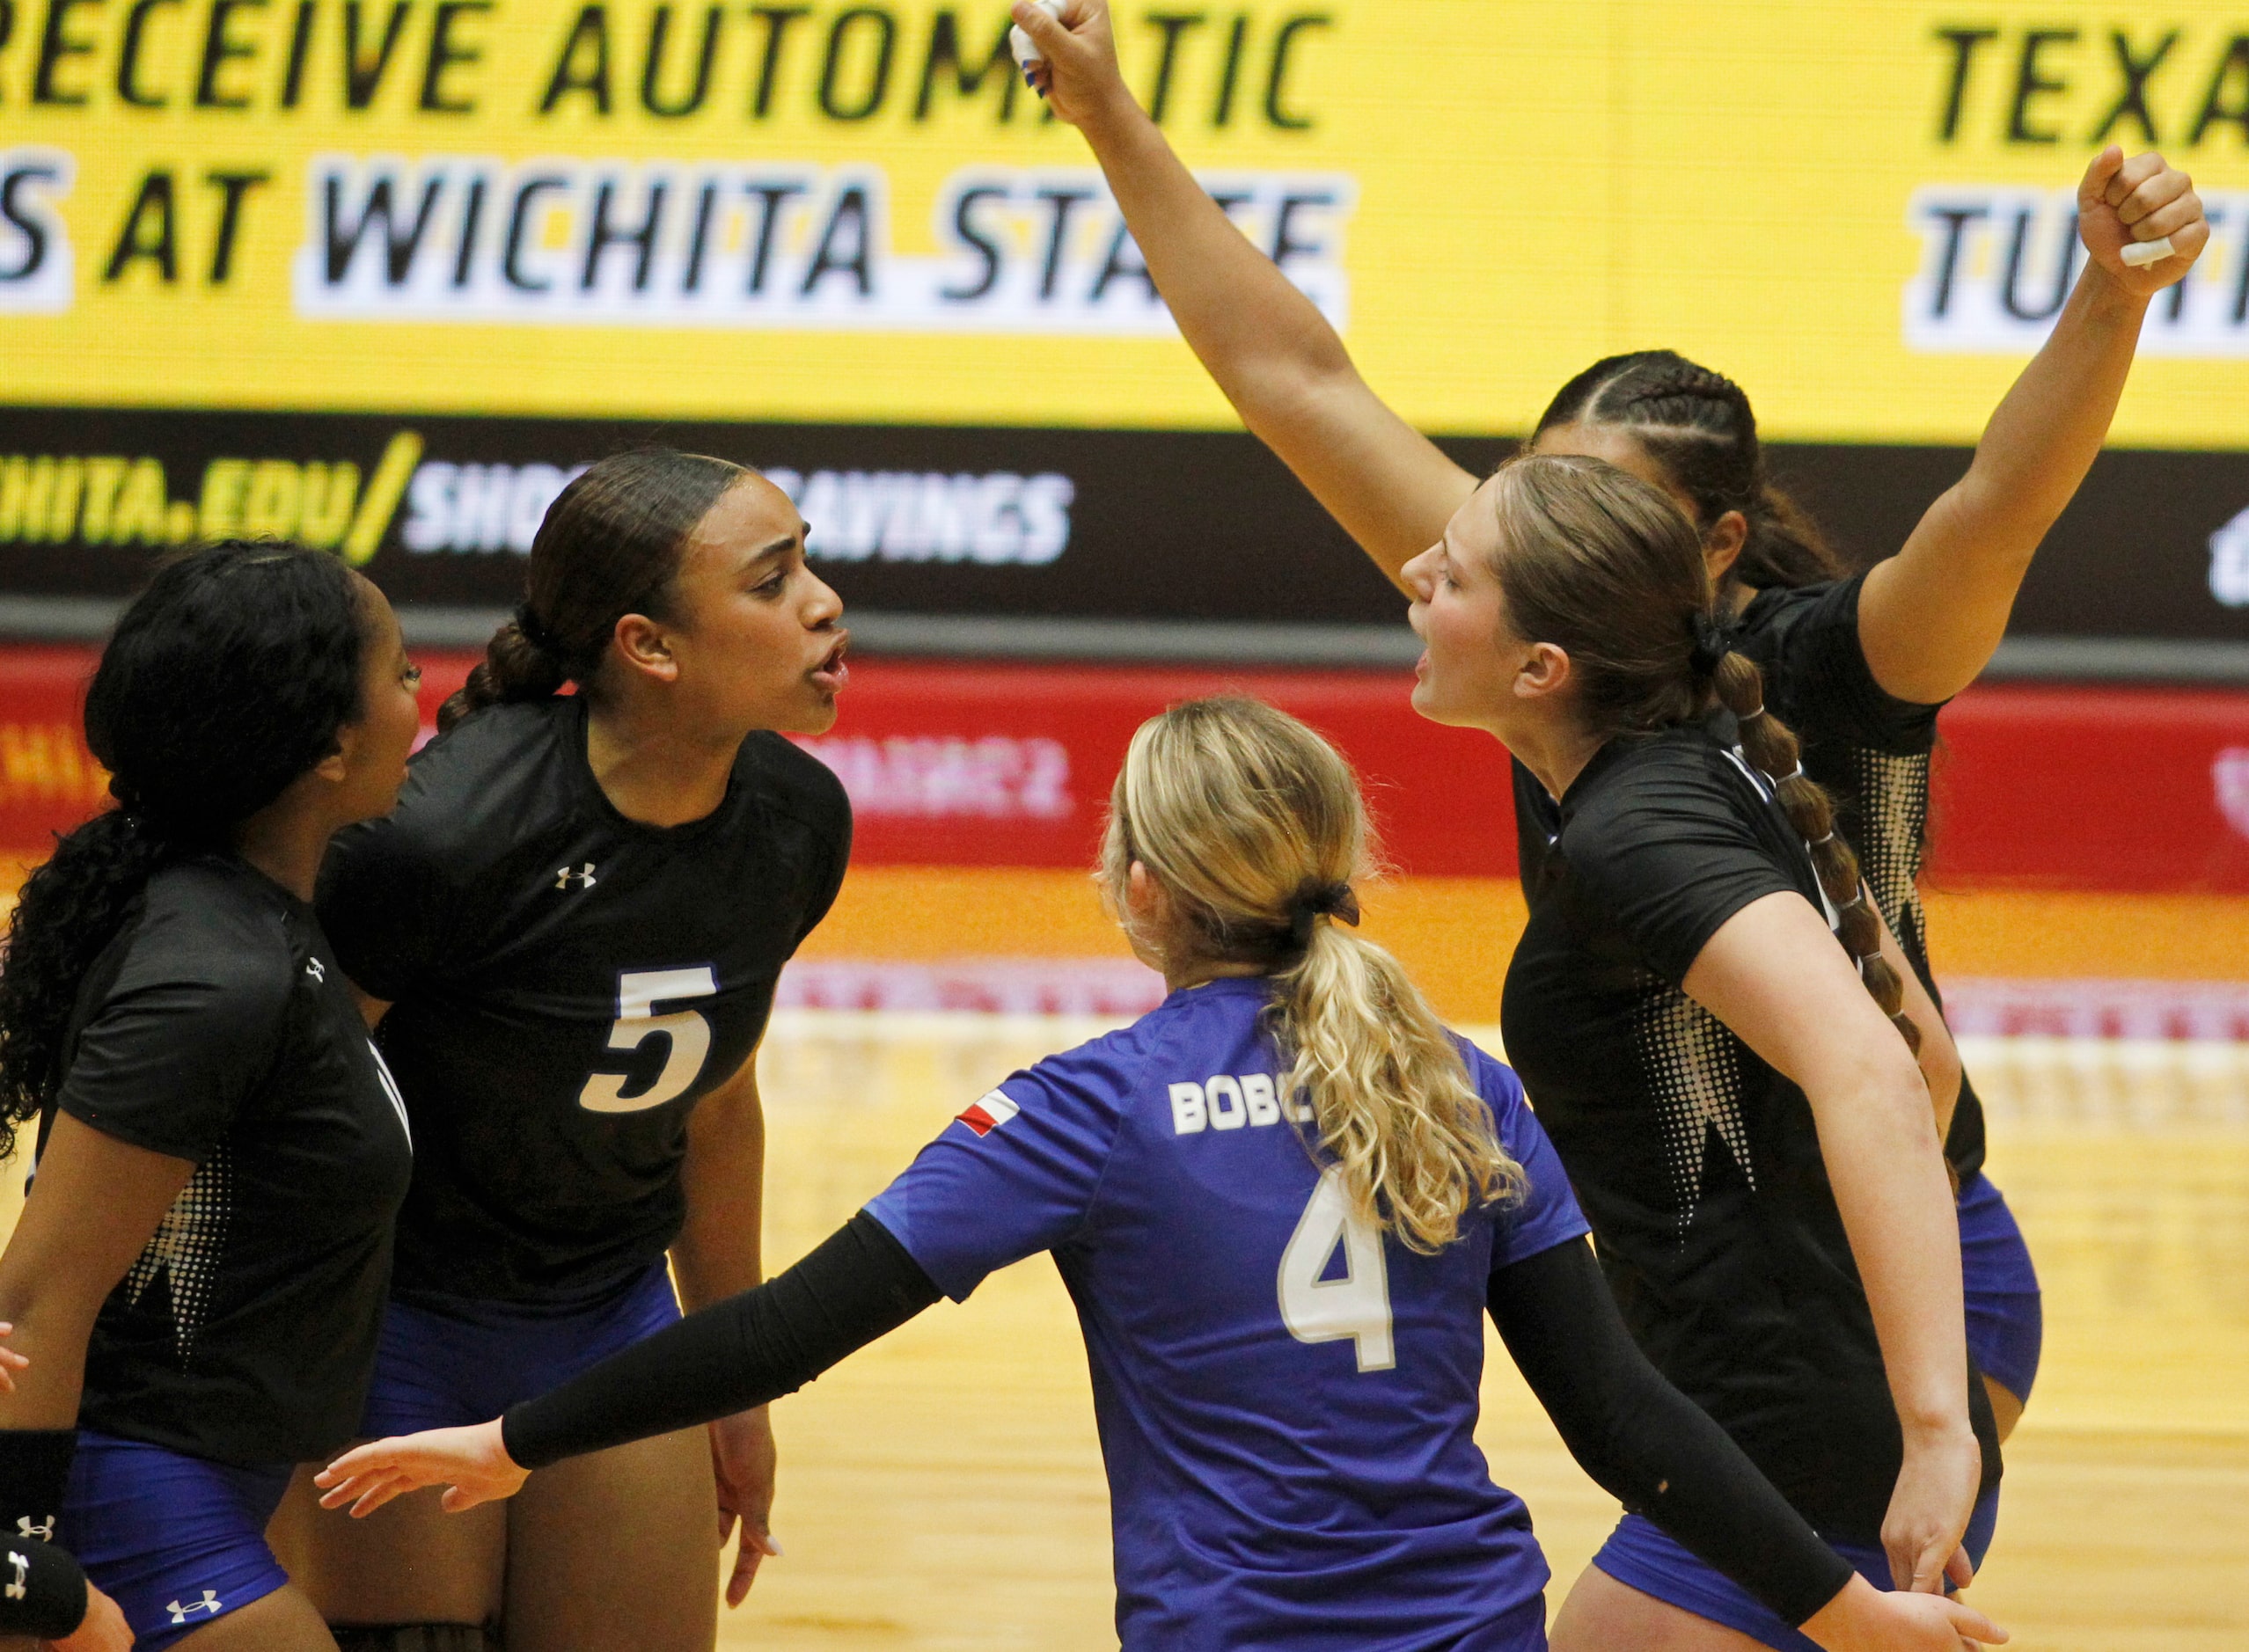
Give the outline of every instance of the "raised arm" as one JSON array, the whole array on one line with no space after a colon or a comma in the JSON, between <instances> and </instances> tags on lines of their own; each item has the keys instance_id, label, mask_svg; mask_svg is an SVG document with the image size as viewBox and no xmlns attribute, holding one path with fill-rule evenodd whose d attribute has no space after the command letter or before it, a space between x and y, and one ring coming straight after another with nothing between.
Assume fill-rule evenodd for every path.
<instances>
[{"instance_id":1,"label":"raised arm","mask_svg":"<svg viewBox=\"0 0 2249 1652\"><path fill-rule=\"evenodd\" d=\"M2190 179L2151 151L2128 159L2113 145L2091 163L2079 190L2080 234L2091 257L2048 339L1993 413L1967 475L1932 505L1899 553L1877 566L1865 581L1859 610L1860 641L1877 683L1898 698L1927 704L1948 699L1972 682L1989 662L2004 634L2015 597L2040 541L2081 485L2106 438L2130 368L2149 303L2159 289L2183 278L2209 238L2209 228ZM2143 270L2122 263L2124 245L2171 237L2176 255Z\"/></svg>"},{"instance_id":2,"label":"raised arm","mask_svg":"<svg viewBox=\"0 0 2249 1652\"><path fill-rule=\"evenodd\" d=\"M1013 13L1044 56L1038 80L1059 117L1080 129L1095 153L1152 274L1185 340L1253 433L1277 454L1396 584L1405 562L1434 543L1477 481L1389 409L1361 380L1340 340L1314 304L1249 243L1186 169L1124 85L1119 72L1106 0L1072 0L1067 28L1036 7L1019 4Z\"/></svg>"},{"instance_id":3,"label":"raised arm","mask_svg":"<svg viewBox=\"0 0 2249 1652\"><path fill-rule=\"evenodd\" d=\"M1965 1584L1967 1560L1959 1546L1978 1495L1982 1457L1969 1422L1963 1298L1957 1221L1927 1087L1912 1055L1869 995L1823 919L1800 895L1768 895L1735 912L1703 947L1683 981L1684 990L1804 1091L1812 1107L1823 1159L1869 1303L1904 1442L1904 1463L1884 1527L1884 1540L1899 1587L1939 1590L1946 1569Z\"/></svg>"}]
</instances>

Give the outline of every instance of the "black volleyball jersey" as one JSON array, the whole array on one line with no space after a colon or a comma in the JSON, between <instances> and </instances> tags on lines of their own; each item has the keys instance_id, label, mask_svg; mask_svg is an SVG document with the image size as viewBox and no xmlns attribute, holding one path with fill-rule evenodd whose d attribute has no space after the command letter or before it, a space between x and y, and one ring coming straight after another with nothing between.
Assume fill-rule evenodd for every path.
<instances>
[{"instance_id":1,"label":"black volleyball jersey","mask_svg":"<svg viewBox=\"0 0 2249 1652\"><path fill-rule=\"evenodd\" d=\"M162 869L82 984L66 1042L64 1073L41 1134L58 1108L107 1137L196 1165L192 1179L99 1313L89 1347L78 1422L86 1428L244 1467L324 1457L351 1436L363 1407L391 1264L392 1222L409 1182L411 1151L405 1112L376 1055L346 978L311 908L240 860L209 855Z\"/></svg>"},{"instance_id":2,"label":"black volleyball jersey","mask_svg":"<svg viewBox=\"0 0 2249 1652\"><path fill-rule=\"evenodd\" d=\"M1900 700L1879 687L1866 660L1857 624L1864 575L1798 588L1768 588L1756 593L1740 616L1740 647L1765 673L1772 711L1798 735L1806 772L1828 791L1835 804L1838 828L1857 852L1865 882L1913 969L1935 1003L1942 1002L1929 961L1925 913L1917 884L1926 855L1932 758L1941 705ZM1945 1145L1947 1158L1963 1181L1982 1167L1986 1149L1985 1121L1980 1102L1965 1074Z\"/></svg>"},{"instance_id":3,"label":"black volleyball jersey","mask_svg":"<svg viewBox=\"0 0 2249 1652\"><path fill-rule=\"evenodd\" d=\"M483 709L417 755L396 812L339 835L320 879L319 908L346 969L365 992L392 1004L377 1037L405 1096L419 1148L414 1184L399 1221L395 1293L407 1300L452 1297L553 1305L598 1296L662 1258L685 1216L680 1176L689 1115L700 1097L737 1072L763 1035L780 969L832 903L849 854L850 813L841 786L828 769L776 735L755 733L744 742L722 804L702 820L667 830L627 820L612 807L587 765L584 701L575 696Z\"/></svg>"},{"instance_id":4,"label":"black volleyball jersey","mask_svg":"<svg viewBox=\"0 0 2249 1652\"><path fill-rule=\"evenodd\" d=\"M1569 1173L1627 1324L1654 1364L1721 1424L1798 1509L1824 1532L1875 1543L1900 1464L1902 1443L1868 1305L1832 1193L1807 1098L1681 989L1692 961L1726 919L1764 895L1790 891L1821 905L1808 853L1784 815L1733 755L1702 728L1611 741L1567 791L1527 928L1508 969L1503 1006L1505 1047ZM1989 1478L2000 1462L1981 1384L1970 1387Z\"/></svg>"},{"instance_id":5,"label":"black volleyball jersey","mask_svg":"<svg viewBox=\"0 0 2249 1652\"><path fill-rule=\"evenodd\" d=\"M1799 738L1803 767L1835 800L1838 828L1857 852L1867 884L1907 959L1935 1003L1943 1003L1929 962L1925 915L1918 887L1926 852L1931 760L1940 705L1900 700L1879 687L1866 662L1857 624L1863 575L1799 588L1769 588L1755 594L1740 617L1740 647L1764 673L1771 709ZM1520 863L1527 901L1536 900L1541 863L1559 821L1556 805L1534 776L1518 762L1513 774ZM1985 1122L1981 1104L1965 1074L1945 1144L1946 1158L1963 1181L1980 1169L1985 1160ZM1713 716L1712 728L1730 742L1733 720L1722 711Z\"/></svg>"}]
</instances>

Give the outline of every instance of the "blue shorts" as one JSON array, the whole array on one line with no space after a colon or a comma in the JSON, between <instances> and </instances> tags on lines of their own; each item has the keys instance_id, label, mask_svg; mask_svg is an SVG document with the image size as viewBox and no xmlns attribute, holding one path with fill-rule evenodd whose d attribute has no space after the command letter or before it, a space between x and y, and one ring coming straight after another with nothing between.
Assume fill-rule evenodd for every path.
<instances>
[{"instance_id":1,"label":"blue shorts","mask_svg":"<svg viewBox=\"0 0 2249 1652\"><path fill-rule=\"evenodd\" d=\"M1630 1588L1744 1634L1779 1652L1820 1652L1816 1643L1641 1516L1627 1514L1593 1561L1596 1568ZM1894 1587L1886 1555L1879 1549L1828 1538L1831 1546L1879 1589ZM1990 1544L1997 1514L1998 1493L1996 1487L1977 1504L1962 1543L1979 1568Z\"/></svg>"},{"instance_id":2,"label":"blue shorts","mask_svg":"<svg viewBox=\"0 0 2249 1652\"><path fill-rule=\"evenodd\" d=\"M1980 1172L1962 1184L1959 1209L1968 1347L1979 1370L2021 1401L2027 1401L2038 1371L2042 1341L2042 1310L2039 1281L2020 1231L2001 1193Z\"/></svg>"},{"instance_id":3,"label":"blue shorts","mask_svg":"<svg viewBox=\"0 0 2249 1652\"><path fill-rule=\"evenodd\" d=\"M214 1620L272 1593L290 1581L266 1542L265 1529L290 1480L291 1465L245 1469L186 1456L165 1448L81 1429L63 1507L61 1538L96 1586L116 1600L143 1652L165 1648Z\"/></svg>"},{"instance_id":4,"label":"blue shorts","mask_svg":"<svg viewBox=\"0 0 2249 1652\"><path fill-rule=\"evenodd\" d=\"M360 1427L362 1435L377 1437L479 1423L499 1416L512 1405L550 1390L591 1365L677 1321L681 1315L665 1266L661 1261L624 1285L584 1305L551 1306L458 1298L408 1304L393 1298L385 1306L373 1378Z\"/></svg>"}]
</instances>

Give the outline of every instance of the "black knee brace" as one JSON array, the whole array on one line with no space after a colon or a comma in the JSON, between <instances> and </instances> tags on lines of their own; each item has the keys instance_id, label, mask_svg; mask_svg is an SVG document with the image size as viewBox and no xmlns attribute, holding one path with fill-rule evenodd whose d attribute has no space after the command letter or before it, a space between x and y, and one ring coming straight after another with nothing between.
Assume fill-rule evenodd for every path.
<instances>
[{"instance_id":1,"label":"black knee brace","mask_svg":"<svg viewBox=\"0 0 2249 1652\"><path fill-rule=\"evenodd\" d=\"M446 1623L420 1623L399 1625L331 1626L341 1652L499 1652L502 1641L482 1626Z\"/></svg>"}]
</instances>

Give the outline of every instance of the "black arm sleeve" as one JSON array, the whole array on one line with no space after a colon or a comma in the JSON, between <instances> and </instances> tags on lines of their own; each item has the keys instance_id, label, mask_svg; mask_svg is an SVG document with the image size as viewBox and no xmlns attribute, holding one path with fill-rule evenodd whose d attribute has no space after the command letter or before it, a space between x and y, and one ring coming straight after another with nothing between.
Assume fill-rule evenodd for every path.
<instances>
[{"instance_id":1,"label":"black arm sleeve","mask_svg":"<svg viewBox=\"0 0 2249 1652\"><path fill-rule=\"evenodd\" d=\"M1588 1245L1573 1239L1497 1270L1488 1285L1489 1309L1512 1356L1581 1468L1630 1509L1654 1521L1682 1545L1795 1626L1825 1606L1849 1583L1853 1568L1821 1540L1717 1423L1656 1371L1631 1339Z\"/></svg>"},{"instance_id":2,"label":"black arm sleeve","mask_svg":"<svg viewBox=\"0 0 2249 1652\"><path fill-rule=\"evenodd\" d=\"M697 1312L591 1368L556 1390L509 1408L502 1422L508 1455L526 1469L711 1421L794 1392L862 1346L897 1328L940 1298L940 1290L882 1223L862 1210L810 1254L773 1280Z\"/></svg>"},{"instance_id":3,"label":"black arm sleeve","mask_svg":"<svg viewBox=\"0 0 2249 1652\"><path fill-rule=\"evenodd\" d=\"M42 1542L17 1539L0 1539L0 1636L31 1636L46 1641L64 1639L82 1626L89 1602L86 1582L78 1563L68 1552Z\"/></svg>"}]
</instances>

